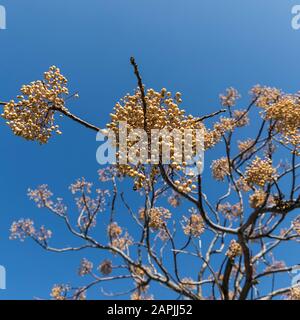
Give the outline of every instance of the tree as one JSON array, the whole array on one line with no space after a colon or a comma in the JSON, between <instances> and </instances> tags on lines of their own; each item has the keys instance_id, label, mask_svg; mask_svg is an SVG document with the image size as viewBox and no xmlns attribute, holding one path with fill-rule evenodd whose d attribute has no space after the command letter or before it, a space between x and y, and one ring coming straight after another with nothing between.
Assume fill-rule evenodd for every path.
<instances>
[{"instance_id":1,"label":"tree","mask_svg":"<svg viewBox=\"0 0 300 320\"><path fill-rule=\"evenodd\" d=\"M94 191L92 183L80 179L70 186L78 208L78 215L76 219L70 216L62 199L54 200L52 193L46 184L28 192L29 196L40 208L50 211L65 223L69 232L83 243L79 246L59 248L50 247L51 231L43 227L37 229L31 219L23 219L13 223L11 229L11 239L31 238L44 249L55 252L79 251L91 248L107 252L111 257L101 262L96 271L91 260L82 259L78 275L87 277L87 285L79 288L67 285L55 285L50 295L55 299L83 299L90 288L108 281L129 281L133 284L124 295L131 294L131 299L151 299L151 284L158 283L184 298L199 300L210 299L232 300L285 298L300 300L300 288L296 283L280 289L275 282L276 277L288 277L299 265L287 266L285 262L278 260L276 248L282 246L289 248L300 238L300 218L295 214L300 206L300 187L297 183L299 165L298 161L300 142L300 96L296 94L286 94L275 88L256 86L251 89L251 102L245 110L239 110L235 106L239 97L238 91L230 87L220 98L223 109L201 117L187 116L181 107L182 101L180 92L173 95L164 88L158 92L152 89L145 90L136 61L131 57L131 61L139 88L131 95L126 96L114 107L108 129L119 136L119 121L126 121L128 133L125 138L126 144L135 147L138 140L128 137L136 129L144 129L147 139L135 149L135 156L140 156L144 149L149 157L152 150L151 130L155 129L171 131L176 129L183 133L189 130L193 156L188 158L185 154L181 162L177 160L176 137L167 141L158 140L159 157L156 163L151 162L121 163L128 155L127 151L121 155L119 138L113 144L117 151L115 164L99 171L100 186L107 185L106 189L101 188ZM15 134L29 140L47 143L54 132L61 133L55 122L55 114L62 114L95 132L104 131L72 114L66 106L67 100L77 95L70 95L67 86L67 80L56 66L44 74L44 79L22 87L18 101L2 102L4 109L2 116ZM192 162L198 169L203 165L203 159L198 158L196 129L202 131L205 152L213 152L217 145L223 145L224 156L213 161L210 168L212 176L209 180L199 169L190 173L187 169ZM257 131L254 123L252 137L242 141L236 138L244 128L249 125L252 113L261 120ZM225 193L208 197L207 192L215 183L222 184ZM170 163L163 163L162 158L162 146L170 147ZM136 201L143 204L138 210L128 202L129 192L135 193ZM118 218L120 209L124 215L124 207L128 213L122 228ZM121 185L133 181L133 190L121 191ZM180 136L179 142L181 148L184 138ZM104 227L106 236L99 236ZM289 157L290 161L283 162L284 157ZM187 269L186 263L191 263L192 267ZM126 229L130 224L130 234Z\"/></svg>"}]
</instances>

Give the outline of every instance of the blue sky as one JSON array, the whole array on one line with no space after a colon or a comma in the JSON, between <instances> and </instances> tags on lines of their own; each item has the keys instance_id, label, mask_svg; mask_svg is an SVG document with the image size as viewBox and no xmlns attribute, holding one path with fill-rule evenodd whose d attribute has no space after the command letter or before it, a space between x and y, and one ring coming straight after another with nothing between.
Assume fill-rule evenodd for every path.
<instances>
[{"instance_id":1,"label":"blue sky","mask_svg":"<svg viewBox=\"0 0 300 320\"><path fill-rule=\"evenodd\" d=\"M221 0L217 1L207 0L91 0L87 1L69 0L36 1L32 0L0 0L0 5L5 6L7 13L7 30L0 30L0 100L8 100L16 95L21 85L40 78L50 65L58 65L70 81L71 91L79 90L80 99L71 102L69 106L73 112L101 127L108 121L110 111L118 99L135 88L136 84L129 61L129 56L134 55L141 67L145 83L149 86L158 89L165 87L174 92L182 91L185 109L190 113L202 115L218 109L218 94L230 86L235 86L246 99L248 90L257 83L279 87L288 92L297 92L300 88L300 32L291 28L291 8L300 1L278 0ZM62 255L46 253L28 240L23 244L16 241L9 241L9 228L13 220L23 217L32 217L37 223L55 226L56 239L68 242L63 235L65 230L44 212L36 209L26 196L27 189L46 182L58 196L68 194L67 186L76 179L83 176L96 182L98 166L95 157L97 145L94 134L65 119L62 122L63 135L53 139L45 146L27 142L13 135L3 120L0 126L1 171L0 178L1 211L0 216L0 264L7 268L7 290L0 292L0 299L30 299L34 297L47 297L53 284L77 280L76 270L82 254ZM95 291L91 297L98 296ZM157 292L159 298L163 294Z\"/></svg>"}]
</instances>

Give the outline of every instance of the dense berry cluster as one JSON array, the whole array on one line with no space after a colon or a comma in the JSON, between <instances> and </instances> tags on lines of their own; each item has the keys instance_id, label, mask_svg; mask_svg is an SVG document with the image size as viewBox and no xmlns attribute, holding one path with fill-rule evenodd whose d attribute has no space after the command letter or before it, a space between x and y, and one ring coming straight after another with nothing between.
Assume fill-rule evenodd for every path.
<instances>
[{"instance_id":1,"label":"dense berry cluster","mask_svg":"<svg viewBox=\"0 0 300 320\"><path fill-rule=\"evenodd\" d=\"M42 226L38 229L37 230L34 226L34 222L32 220L28 219L24 220L25 219L21 219L18 221L13 223L10 230L11 233L10 238L11 240L19 239L23 241L28 237L32 238L38 242L44 244L48 241L47 240L51 238L52 234L51 230L47 230L44 226Z\"/></svg>"},{"instance_id":2,"label":"dense berry cluster","mask_svg":"<svg viewBox=\"0 0 300 320\"><path fill-rule=\"evenodd\" d=\"M198 237L205 231L205 227L204 222L202 218L199 214L193 212L189 218L184 217L184 221L183 230L184 234L188 236Z\"/></svg>"},{"instance_id":3,"label":"dense berry cluster","mask_svg":"<svg viewBox=\"0 0 300 320\"><path fill-rule=\"evenodd\" d=\"M226 157L223 157L219 159L213 161L211 166L212 170L212 174L215 180L216 179L218 181L223 181L227 175L228 176L230 174L230 170L228 160Z\"/></svg>"},{"instance_id":4,"label":"dense berry cluster","mask_svg":"<svg viewBox=\"0 0 300 320\"><path fill-rule=\"evenodd\" d=\"M262 206L265 202L267 197L267 195L262 189L258 189L251 195L250 195L249 199L249 203L252 208L258 208Z\"/></svg>"},{"instance_id":5,"label":"dense berry cluster","mask_svg":"<svg viewBox=\"0 0 300 320\"><path fill-rule=\"evenodd\" d=\"M251 92L254 98L255 104L260 107L265 108L277 102L280 97L282 94L281 90L280 90L276 88L269 87L257 85L251 89Z\"/></svg>"},{"instance_id":6,"label":"dense berry cluster","mask_svg":"<svg viewBox=\"0 0 300 320\"><path fill-rule=\"evenodd\" d=\"M276 130L282 137L282 142L287 145L290 144L297 149L299 154L300 142L300 134L299 136L300 124L299 116L300 114L300 99L299 94L291 95L293 94L284 94L280 89L256 86L252 91L257 98L256 104L263 109L263 117L267 120L273 122Z\"/></svg>"},{"instance_id":7,"label":"dense berry cluster","mask_svg":"<svg viewBox=\"0 0 300 320\"><path fill-rule=\"evenodd\" d=\"M300 300L300 287L298 286L291 288L289 298L290 296L290 300Z\"/></svg>"},{"instance_id":8,"label":"dense berry cluster","mask_svg":"<svg viewBox=\"0 0 300 320\"><path fill-rule=\"evenodd\" d=\"M112 273L112 261L107 259L105 260L99 265L98 270L104 275L108 275Z\"/></svg>"},{"instance_id":9,"label":"dense berry cluster","mask_svg":"<svg viewBox=\"0 0 300 320\"><path fill-rule=\"evenodd\" d=\"M139 214L140 219L143 221L148 220L149 227L153 229L154 230L159 230L164 229L166 225L166 221L171 218L171 213L168 209L161 207L155 207L148 210L148 217L145 217L145 210L144 208L140 209Z\"/></svg>"},{"instance_id":10,"label":"dense berry cluster","mask_svg":"<svg viewBox=\"0 0 300 320\"><path fill-rule=\"evenodd\" d=\"M107 231L111 243L113 247L114 247L121 250L125 250L132 244L132 240L130 236L129 236L127 232L124 233L124 236L123 234L123 230L115 221L108 226Z\"/></svg>"},{"instance_id":11,"label":"dense berry cluster","mask_svg":"<svg viewBox=\"0 0 300 320\"><path fill-rule=\"evenodd\" d=\"M78 272L78 273L80 276L84 276L90 274L92 271L93 267L93 263L88 260L84 258L85 259L82 259Z\"/></svg>"},{"instance_id":12,"label":"dense berry cluster","mask_svg":"<svg viewBox=\"0 0 300 320\"><path fill-rule=\"evenodd\" d=\"M126 123L126 147L131 148L136 145L137 139L134 135L137 129L141 129L146 130L147 138L138 147L134 156L140 157L142 149L153 154L161 156L160 147L170 151L170 159L173 166L178 171L183 169L186 165L183 160L176 164L176 159L182 160L182 151L175 147L182 144L182 139L185 139L184 132L187 129L191 130L204 130L203 123L191 115L186 115L184 110L179 107L182 101L179 91L173 98L172 94L163 88L160 92L155 91L152 89L147 90L145 98L146 110L144 107L141 91L137 90L133 95L127 95L118 103L114 106L114 111L111 115L111 122L107 125L108 129L113 130L118 138L121 134L120 123ZM130 156L127 152L117 152L117 160L119 169L122 174L134 178L136 182L135 186L137 190L142 187L146 179L145 166L140 163L132 164ZM167 139L159 139L158 135L153 133L154 129L158 130L162 130L166 138L174 130L178 136L171 136ZM189 137L192 142L192 149L196 150L196 133L192 131ZM147 153L146 160L151 161ZM130 164L123 164L129 160ZM119 141L116 147L120 146Z\"/></svg>"},{"instance_id":13,"label":"dense berry cluster","mask_svg":"<svg viewBox=\"0 0 300 320\"><path fill-rule=\"evenodd\" d=\"M70 290L70 287L65 285L54 285L51 292L50 296L55 300L65 300L67 299L67 295Z\"/></svg>"},{"instance_id":14,"label":"dense berry cluster","mask_svg":"<svg viewBox=\"0 0 300 320\"><path fill-rule=\"evenodd\" d=\"M220 100L222 105L228 107L232 107L236 104L236 100L240 98L240 93L239 95L238 91L234 88L231 87L226 90L226 94L221 94L220 96Z\"/></svg>"},{"instance_id":15,"label":"dense berry cluster","mask_svg":"<svg viewBox=\"0 0 300 320\"><path fill-rule=\"evenodd\" d=\"M28 140L32 140L37 141L43 144L47 143L53 132L60 134L62 133L54 122L54 118L55 110L66 110L64 97L68 95L67 80L60 72L59 68L52 66L48 72L45 72L43 81L38 81L32 82L28 85L24 85L21 89L22 94L18 97L18 101L11 100L9 103L4 106L2 117L7 120L7 123L16 135L21 136Z\"/></svg>"},{"instance_id":16,"label":"dense berry cluster","mask_svg":"<svg viewBox=\"0 0 300 320\"><path fill-rule=\"evenodd\" d=\"M242 253L242 248L240 244L236 241L235 240L231 240L228 250L226 253L226 254L230 260L231 258L232 260L238 256L240 256Z\"/></svg>"},{"instance_id":17,"label":"dense berry cluster","mask_svg":"<svg viewBox=\"0 0 300 320\"><path fill-rule=\"evenodd\" d=\"M300 235L300 217L298 217L293 221L292 225L295 232L299 235Z\"/></svg>"},{"instance_id":18,"label":"dense berry cluster","mask_svg":"<svg viewBox=\"0 0 300 320\"><path fill-rule=\"evenodd\" d=\"M260 187L264 187L267 182L269 182L273 181L276 177L276 169L272 167L272 161L269 159L262 159L258 157L257 156L247 168L246 173L246 182L250 185L256 185Z\"/></svg>"}]
</instances>

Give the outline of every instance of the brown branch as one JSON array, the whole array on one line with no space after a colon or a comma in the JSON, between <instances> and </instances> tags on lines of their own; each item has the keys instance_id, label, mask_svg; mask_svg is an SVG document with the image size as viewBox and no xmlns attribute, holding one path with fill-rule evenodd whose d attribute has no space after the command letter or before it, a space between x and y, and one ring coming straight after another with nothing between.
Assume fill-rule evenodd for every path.
<instances>
[{"instance_id":1,"label":"brown branch","mask_svg":"<svg viewBox=\"0 0 300 320\"><path fill-rule=\"evenodd\" d=\"M91 124L84 120L74 115L70 112L67 110L66 110L59 108L52 107L51 109L55 111L57 111L74 121L94 131L99 132L100 130L101 129L95 126L96 125Z\"/></svg>"},{"instance_id":2,"label":"brown branch","mask_svg":"<svg viewBox=\"0 0 300 320\"><path fill-rule=\"evenodd\" d=\"M131 63L134 68L134 72L137 78L138 82L139 90L140 90L143 107L144 117L144 129L147 133L147 105L145 97L145 93L144 86L142 82L142 79L139 72L138 66L135 61L135 58L131 56L130 61Z\"/></svg>"},{"instance_id":3,"label":"brown branch","mask_svg":"<svg viewBox=\"0 0 300 320\"><path fill-rule=\"evenodd\" d=\"M229 286L230 276L232 271L233 265L233 261L229 258L228 258L225 269L224 274L222 285L222 290L224 295L224 299L227 300L229 300Z\"/></svg>"},{"instance_id":4,"label":"brown branch","mask_svg":"<svg viewBox=\"0 0 300 320\"><path fill-rule=\"evenodd\" d=\"M242 248L244 260L245 272L245 282L240 295L239 300L246 300L249 292L252 286L253 278L253 269L251 261L251 254L243 234L239 232L239 241Z\"/></svg>"},{"instance_id":5,"label":"brown branch","mask_svg":"<svg viewBox=\"0 0 300 320\"><path fill-rule=\"evenodd\" d=\"M188 194L184 192L180 192L173 182L170 180L162 164L159 164L161 174L165 182L176 192L197 206L203 219L205 223L213 229L217 231L222 232L233 234L237 234L237 230L235 229L228 228L218 225L211 221L204 210L204 209L200 202Z\"/></svg>"},{"instance_id":6,"label":"brown branch","mask_svg":"<svg viewBox=\"0 0 300 320\"><path fill-rule=\"evenodd\" d=\"M223 113L227 111L226 109L222 109L220 110L215 112L207 115L203 116L196 120L196 122L200 122L213 117L220 114L221 113Z\"/></svg>"},{"instance_id":7,"label":"brown branch","mask_svg":"<svg viewBox=\"0 0 300 320\"><path fill-rule=\"evenodd\" d=\"M49 111L54 110L52 111L56 111L64 115L74 121L88 128L97 132L101 131L100 130L100 128L78 117L71 113L69 110L55 107L56 106L51 106L49 109ZM3 106L7 105L9 103L5 102L1 102L0 100L0 105Z\"/></svg>"}]
</instances>

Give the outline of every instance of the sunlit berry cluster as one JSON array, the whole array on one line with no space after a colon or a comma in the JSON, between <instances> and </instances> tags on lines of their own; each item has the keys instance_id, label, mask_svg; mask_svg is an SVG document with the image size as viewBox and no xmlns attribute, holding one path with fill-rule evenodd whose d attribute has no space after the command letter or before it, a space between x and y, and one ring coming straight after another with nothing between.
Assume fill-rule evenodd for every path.
<instances>
[{"instance_id":1,"label":"sunlit berry cluster","mask_svg":"<svg viewBox=\"0 0 300 320\"><path fill-rule=\"evenodd\" d=\"M175 146L176 143L181 145L185 139L184 132L185 129L196 130L204 130L203 123L191 115L186 115L185 111L179 107L182 101L180 92L173 95L164 88L159 92L150 89L146 91L145 101L147 106L145 110L139 89L132 95L127 95L118 103L114 106L114 111L111 115L111 122L106 126L115 132L118 137L121 134L119 126L121 122L126 123L127 134L126 141L127 148L131 148L137 142L133 135L133 129L145 129L148 136L148 140L143 142L139 147L136 153L138 157L142 149L158 155L161 156L161 147L170 148L170 159L174 167L176 163L176 170L180 170L185 167L181 152ZM136 187L138 189L142 187L146 178L144 166L131 164L127 165L121 164L125 161L130 160L127 153L117 152L117 161L119 165L120 172L137 180ZM178 134L178 142L174 137L170 139L159 139L157 134L151 134L151 130L164 130L165 135L175 130ZM192 131L191 135L192 145L192 150L196 150L196 133ZM180 158L180 163L175 162Z\"/></svg>"},{"instance_id":2,"label":"sunlit berry cluster","mask_svg":"<svg viewBox=\"0 0 300 320\"><path fill-rule=\"evenodd\" d=\"M47 208L59 215L65 215L67 210L67 208L64 204L62 198L58 198L54 201L52 198L53 195L51 191L49 190L48 185L44 184L44 185L39 186L35 189L28 189L28 195L30 199L34 201L38 208L46 207Z\"/></svg>"},{"instance_id":3,"label":"sunlit berry cluster","mask_svg":"<svg viewBox=\"0 0 300 320\"><path fill-rule=\"evenodd\" d=\"M235 240L231 240L228 250L226 253L227 257L230 259L234 260L236 257L241 255L242 253L242 248L240 244Z\"/></svg>"},{"instance_id":4,"label":"sunlit berry cluster","mask_svg":"<svg viewBox=\"0 0 300 320\"><path fill-rule=\"evenodd\" d=\"M90 274L92 271L93 267L93 263L85 258L81 260L81 263L79 268L78 273L80 276L84 276Z\"/></svg>"},{"instance_id":5,"label":"sunlit berry cluster","mask_svg":"<svg viewBox=\"0 0 300 320\"><path fill-rule=\"evenodd\" d=\"M189 218L185 217L184 218L183 230L184 234L188 236L199 237L205 230L205 226L202 217L198 214L193 212Z\"/></svg>"},{"instance_id":6,"label":"sunlit berry cluster","mask_svg":"<svg viewBox=\"0 0 300 320\"><path fill-rule=\"evenodd\" d=\"M111 181L115 178L122 179L122 176L119 171L116 167L117 166L112 165L107 167L98 170L98 172L99 180L102 182L106 182Z\"/></svg>"},{"instance_id":7,"label":"sunlit berry cluster","mask_svg":"<svg viewBox=\"0 0 300 320\"><path fill-rule=\"evenodd\" d=\"M264 119L273 122L275 130L281 135L281 139L284 144L290 144L297 149L299 155L300 141L300 136L299 132L300 126L300 122L299 118L300 112L300 103L299 94L291 95L293 94L284 94L281 90L274 88L256 86L251 90L256 100L255 104L263 109L262 115Z\"/></svg>"},{"instance_id":8,"label":"sunlit berry cluster","mask_svg":"<svg viewBox=\"0 0 300 320\"><path fill-rule=\"evenodd\" d=\"M23 240L28 236L34 235L36 231L34 226L34 222L32 220L28 219L24 220L25 219L22 219L17 222L13 222L13 223L10 230L11 234L10 238L13 239L19 239Z\"/></svg>"},{"instance_id":9,"label":"sunlit berry cluster","mask_svg":"<svg viewBox=\"0 0 300 320\"><path fill-rule=\"evenodd\" d=\"M247 168L246 170L245 177L246 182L250 185L256 185L260 187L264 187L266 183L271 182L275 179L276 179L276 169L272 167L272 161L269 159L262 159L258 157L256 157Z\"/></svg>"},{"instance_id":10,"label":"sunlit berry cluster","mask_svg":"<svg viewBox=\"0 0 300 320\"><path fill-rule=\"evenodd\" d=\"M291 288L289 296L290 298L290 300L300 300L300 287L298 286L294 286L296 287Z\"/></svg>"},{"instance_id":11,"label":"sunlit berry cluster","mask_svg":"<svg viewBox=\"0 0 300 320\"><path fill-rule=\"evenodd\" d=\"M38 208L44 207L46 206L50 206L54 203L53 202L51 199L52 195L53 195L51 191L48 189L48 185L45 184L40 186L36 189L28 189L28 197L35 202Z\"/></svg>"},{"instance_id":12,"label":"sunlit berry cluster","mask_svg":"<svg viewBox=\"0 0 300 320\"><path fill-rule=\"evenodd\" d=\"M153 295L149 295L144 293L137 290L137 291L134 292L131 296L131 300L152 300L154 299Z\"/></svg>"},{"instance_id":13,"label":"sunlit berry cluster","mask_svg":"<svg viewBox=\"0 0 300 320\"><path fill-rule=\"evenodd\" d=\"M149 279L148 278L144 270L138 266L131 266L130 269L131 274L134 280L135 285L136 289L132 295L131 294L131 299L134 300L153 300L153 296L148 294L149 287L147 279ZM144 268L150 270L148 269L150 268L146 267Z\"/></svg>"},{"instance_id":14,"label":"sunlit berry cluster","mask_svg":"<svg viewBox=\"0 0 300 320\"><path fill-rule=\"evenodd\" d=\"M72 194L80 193L84 193L89 194L91 193L91 188L92 190L93 183L86 181L85 178L80 178L82 179L79 179L74 183L71 184L69 188Z\"/></svg>"},{"instance_id":15,"label":"sunlit berry cluster","mask_svg":"<svg viewBox=\"0 0 300 320\"><path fill-rule=\"evenodd\" d=\"M21 219L18 221L13 223L10 229L11 234L10 235L10 239L14 240L19 239L23 241L28 237L32 238L38 242L44 244L48 241L47 240L51 238L52 234L51 230L47 230L44 226L42 226L38 229L35 228L34 223L32 220L28 219Z\"/></svg>"},{"instance_id":16,"label":"sunlit berry cluster","mask_svg":"<svg viewBox=\"0 0 300 320\"><path fill-rule=\"evenodd\" d=\"M112 273L112 269L113 269L112 265L112 261L107 259L105 260L100 264L98 268L99 272L100 272L104 275L108 275Z\"/></svg>"},{"instance_id":17,"label":"sunlit berry cluster","mask_svg":"<svg viewBox=\"0 0 300 320\"><path fill-rule=\"evenodd\" d=\"M226 94L221 94L220 96L220 100L222 105L228 107L233 107L236 103L237 99L241 98L240 97L240 95L238 92L235 88L229 87L231 88L226 89Z\"/></svg>"},{"instance_id":18,"label":"sunlit berry cluster","mask_svg":"<svg viewBox=\"0 0 300 320\"><path fill-rule=\"evenodd\" d=\"M167 220L171 218L171 213L168 209L161 207L156 207L149 209L147 212L148 216L146 218L145 215L145 209L141 208L139 212L139 216L142 221L148 220L148 224L150 228L157 231L165 228Z\"/></svg>"},{"instance_id":19,"label":"sunlit berry cluster","mask_svg":"<svg viewBox=\"0 0 300 320\"><path fill-rule=\"evenodd\" d=\"M116 248L122 250L126 250L132 244L132 240L130 236L129 236L127 232L123 235L123 229L115 222L114 222L110 224L107 229L107 233L110 239L111 245Z\"/></svg>"},{"instance_id":20,"label":"sunlit berry cluster","mask_svg":"<svg viewBox=\"0 0 300 320\"><path fill-rule=\"evenodd\" d=\"M113 238L117 238L121 235L123 231L121 227L116 223L114 222L109 225L107 230L109 237Z\"/></svg>"},{"instance_id":21,"label":"sunlit berry cluster","mask_svg":"<svg viewBox=\"0 0 300 320\"><path fill-rule=\"evenodd\" d=\"M204 132L204 149L207 150L212 148L218 143L219 143L222 137L222 134L224 134L224 127L222 124L218 123L216 124L215 124L213 129L205 129ZM231 125L230 128L231 130Z\"/></svg>"},{"instance_id":22,"label":"sunlit berry cluster","mask_svg":"<svg viewBox=\"0 0 300 320\"><path fill-rule=\"evenodd\" d=\"M277 102L265 108L265 118L268 120L273 120L276 124L275 128L282 136L282 141L286 144L290 144L298 148L300 147L300 138L299 134L300 124L300 101L298 96L285 95L280 98Z\"/></svg>"},{"instance_id":23,"label":"sunlit berry cluster","mask_svg":"<svg viewBox=\"0 0 300 320\"><path fill-rule=\"evenodd\" d=\"M293 221L292 226L295 232L300 236L300 217L298 217Z\"/></svg>"},{"instance_id":24,"label":"sunlit berry cluster","mask_svg":"<svg viewBox=\"0 0 300 320\"><path fill-rule=\"evenodd\" d=\"M257 189L253 194L249 196L249 203L252 208L258 208L262 206L266 201L267 195L264 191L263 189Z\"/></svg>"},{"instance_id":25,"label":"sunlit berry cluster","mask_svg":"<svg viewBox=\"0 0 300 320\"><path fill-rule=\"evenodd\" d=\"M84 288L73 288L69 285L63 284L55 284L52 289L50 295L50 297L54 300L58 300L62 301L67 300L86 300L86 289Z\"/></svg>"},{"instance_id":26,"label":"sunlit berry cluster","mask_svg":"<svg viewBox=\"0 0 300 320\"><path fill-rule=\"evenodd\" d=\"M218 181L224 181L225 177L229 175L230 173L229 165L228 160L226 157L223 157L219 159L213 161L211 166L212 172L213 177Z\"/></svg>"},{"instance_id":27,"label":"sunlit berry cluster","mask_svg":"<svg viewBox=\"0 0 300 320\"><path fill-rule=\"evenodd\" d=\"M130 270L132 275L135 277L137 277L141 280L144 280L145 278L145 272L142 268L135 266L131 266ZM142 281L137 280L141 283ZM145 288L146 287L142 288L145 289Z\"/></svg>"},{"instance_id":28,"label":"sunlit berry cluster","mask_svg":"<svg viewBox=\"0 0 300 320\"><path fill-rule=\"evenodd\" d=\"M197 187L193 178L191 177L185 178L187 177L184 177L180 180L175 180L175 182L174 182L176 186L178 191L181 192L185 193L189 193L192 191L197 189Z\"/></svg>"},{"instance_id":29,"label":"sunlit berry cluster","mask_svg":"<svg viewBox=\"0 0 300 320\"><path fill-rule=\"evenodd\" d=\"M141 189L143 187L146 180L145 166L141 165L137 166L126 164L120 164L122 165L117 165L118 170L121 175L123 176L127 176L134 179L134 189L137 190Z\"/></svg>"},{"instance_id":30,"label":"sunlit berry cluster","mask_svg":"<svg viewBox=\"0 0 300 320\"><path fill-rule=\"evenodd\" d=\"M251 189L251 188L248 184L244 177L240 177L236 182L236 187L237 185L238 190L245 192L249 192Z\"/></svg>"},{"instance_id":31,"label":"sunlit berry cluster","mask_svg":"<svg viewBox=\"0 0 300 320\"><path fill-rule=\"evenodd\" d=\"M179 106L182 102L180 93L176 93L174 98L172 94L163 89L159 92L158 92L151 89L147 90L145 99L147 104L146 116L144 113L140 90L137 90L134 95L127 95L118 103L114 106L114 113L111 114L111 122L106 127L113 129L117 129L120 121L127 122L129 131L131 129L145 128L143 127L147 124L147 129L163 129L165 128L170 130L175 129L191 129L202 128L203 126L201 123L196 121L198 120L191 115L187 116L185 114L185 110L182 110Z\"/></svg>"},{"instance_id":32,"label":"sunlit berry cluster","mask_svg":"<svg viewBox=\"0 0 300 320\"><path fill-rule=\"evenodd\" d=\"M168 202L172 207L176 208L180 206L181 202L181 198L179 194L173 191L171 195L168 198Z\"/></svg>"},{"instance_id":33,"label":"sunlit berry cluster","mask_svg":"<svg viewBox=\"0 0 300 320\"><path fill-rule=\"evenodd\" d=\"M268 87L264 86L256 85L250 91L252 94L256 105L260 107L265 108L277 102L279 98L280 98L282 94L281 90L280 90L276 88Z\"/></svg>"},{"instance_id":34,"label":"sunlit berry cluster","mask_svg":"<svg viewBox=\"0 0 300 320\"><path fill-rule=\"evenodd\" d=\"M66 285L54 285L51 291L50 297L51 296L54 300L65 300L67 299L67 295L70 290L70 287Z\"/></svg>"},{"instance_id":35,"label":"sunlit berry cluster","mask_svg":"<svg viewBox=\"0 0 300 320\"><path fill-rule=\"evenodd\" d=\"M62 134L55 122L54 116L55 114L55 110L66 110L64 97L68 95L67 80L60 72L59 68L52 66L48 72L45 72L43 81L38 81L32 82L28 85L24 85L21 89L21 95L17 97L18 101L11 100L9 103L4 106L2 117L7 120L7 123L11 128L15 134L29 140L37 141L43 144L47 142L53 133Z\"/></svg>"},{"instance_id":36,"label":"sunlit berry cluster","mask_svg":"<svg viewBox=\"0 0 300 320\"><path fill-rule=\"evenodd\" d=\"M249 122L249 118L247 112L243 110L234 110L231 117L221 117L218 121L213 124L213 128L211 129L204 127L203 131L204 139L204 149L207 150L212 148L218 143L219 143L223 136L228 132L232 132L236 128L246 126Z\"/></svg>"}]
</instances>

